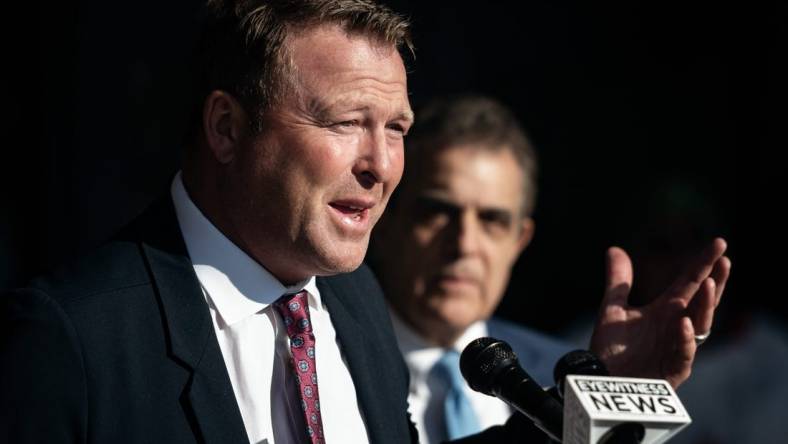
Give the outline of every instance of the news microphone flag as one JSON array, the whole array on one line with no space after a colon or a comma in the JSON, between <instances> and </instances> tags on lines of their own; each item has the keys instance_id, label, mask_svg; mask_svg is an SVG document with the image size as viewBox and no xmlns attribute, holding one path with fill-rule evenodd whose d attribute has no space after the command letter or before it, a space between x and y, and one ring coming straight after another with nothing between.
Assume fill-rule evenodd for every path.
<instances>
[{"instance_id":1,"label":"news microphone flag","mask_svg":"<svg viewBox=\"0 0 788 444\"><path fill-rule=\"evenodd\" d=\"M566 379L564 401L563 444L596 444L605 433L617 425L627 423L641 423L644 427L646 432L641 444L656 444L663 443L691 423L691 419L670 384L664 380L600 376L569 375Z\"/></svg>"}]
</instances>

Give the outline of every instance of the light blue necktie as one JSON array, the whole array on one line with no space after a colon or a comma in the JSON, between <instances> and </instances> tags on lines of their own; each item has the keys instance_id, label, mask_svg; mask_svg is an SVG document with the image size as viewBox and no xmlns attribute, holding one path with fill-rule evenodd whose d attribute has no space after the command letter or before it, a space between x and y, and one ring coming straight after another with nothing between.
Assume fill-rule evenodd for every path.
<instances>
[{"instance_id":1,"label":"light blue necktie","mask_svg":"<svg viewBox=\"0 0 788 444\"><path fill-rule=\"evenodd\" d=\"M449 384L444 404L444 420L448 439L452 440L479 432L480 428L478 421L469 400L464 391L465 382L460 372L459 365L459 353L455 350L448 350L434 366L436 375L444 379Z\"/></svg>"}]
</instances>

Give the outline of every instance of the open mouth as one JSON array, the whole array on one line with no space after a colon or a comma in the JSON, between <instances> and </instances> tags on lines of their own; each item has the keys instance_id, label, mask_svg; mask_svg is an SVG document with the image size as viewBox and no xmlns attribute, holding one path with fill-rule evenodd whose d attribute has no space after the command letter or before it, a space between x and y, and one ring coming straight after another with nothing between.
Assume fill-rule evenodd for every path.
<instances>
[{"instance_id":1,"label":"open mouth","mask_svg":"<svg viewBox=\"0 0 788 444\"><path fill-rule=\"evenodd\" d=\"M372 205L368 205L363 203L351 202L332 202L328 205L340 216L340 220L345 224L353 225L366 223L369 219L369 212Z\"/></svg>"},{"instance_id":2,"label":"open mouth","mask_svg":"<svg viewBox=\"0 0 788 444\"><path fill-rule=\"evenodd\" d=\"M366 217L368 213L368 208L358 206L342 204L335 203L331 203L330 206L343 215L350 218L355 221L360 221Z\"/></svg>"}]
</instances>

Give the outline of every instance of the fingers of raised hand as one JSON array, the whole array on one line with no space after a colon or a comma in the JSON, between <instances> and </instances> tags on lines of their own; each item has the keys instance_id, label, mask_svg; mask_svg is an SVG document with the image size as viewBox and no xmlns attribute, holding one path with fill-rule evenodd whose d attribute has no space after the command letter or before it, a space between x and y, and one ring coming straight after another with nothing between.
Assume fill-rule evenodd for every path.
<instances>
[{"instance_id":1,"label":"fingers of raised hand","mask_svg":"<svg viewBox=\"0 0 788 444\"><path fill-rule=\"evenodd\" d=\"M715 309L719 300L717 296L717 286L715 280L711 278L706 278L691 302L689 307L688 314L692 320L693 330L693 336L705 334L711 330Z\"/></svg>"},{"instance_id":2,"label":"fingers of raised hand","mask_svg":"<svg viewBox=\"0 0 788 444\"><path fill-rule=\"evenodd\" d=\"M727 280L727 274L726 267L722 265L717 265L724 253L727 246L725 241L721 238L716 238L709 246L705 248L695 260L690 264L682 275L672 284L667 293L671 297L678 297L683 299L688 302L698 291L703 283L715 270L723 277Z\"/></svg>"},{"instance_id":3,"label":"fingers of raised hand","mask_svg":"<svg viewBox=\"0 0 788 444\"><path fill-rule=\"evenodd\" d=\"M715 264L710 276L714 281L716 285L715 298L715 308L719 303L722 295L729 276L730 276L731 265L731 261L727 256L722 256Z\"/></svg>"},{"instance_id":4,"label":"fingers of raised hand","mask_svg":"<svg viewBox=\"0 0 788 444\"><path fill-rule=\"evenodd\" d=\"M696 346L694 340L694 330L692 321L687 317L682 317L680 320L679 334L676 340L675 347L675 353L671 354L665 368L664 367L662 377L667 380L675 388L689 378L696 350Z\"/></svg>"},{"instance_id":5,"label":"fingers of raised hand","mask_svg":"<svg viewBox=\"0 0 788 444\"><path fill-rule=\"evenodd\" d=\"M632 284L632 278L633 274L631 261L628 255L623 249L616 247L610 247L607 252L606 263L606 285L603 306L613 305L626 306L627 300Z\"/></svg>"}]
</instances>

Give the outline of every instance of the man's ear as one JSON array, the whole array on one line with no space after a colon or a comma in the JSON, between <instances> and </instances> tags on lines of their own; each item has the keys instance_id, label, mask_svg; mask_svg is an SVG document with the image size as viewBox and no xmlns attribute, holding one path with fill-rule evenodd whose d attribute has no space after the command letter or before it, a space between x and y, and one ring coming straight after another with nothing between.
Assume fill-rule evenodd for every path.
<instances>
[{"instance_id":1,"label":"man's ear","mask_svg":"<svg viewBox=\"0 0 788 444\"><path fill-rule=\"evenodd\" d=\"M248 124L248 119L245 111L238 101L231 95L221 90L214 90L205 98L203 109L203 127L206 143L215 160L223 165L232 161L242 140Z\"/></svg>"},{"instance_id":2,"label":"man's ear","mask_svg":"<svg viewBox=\"0 0 788 444\"><path fill-rule=\"evenodd\" d=\"M535 223L533 219L529 217L525 217L521 219L521 231L517 241L518 245L518 256L529 245L533 237L535 230Z\"/></svg>"}]
</instances>

